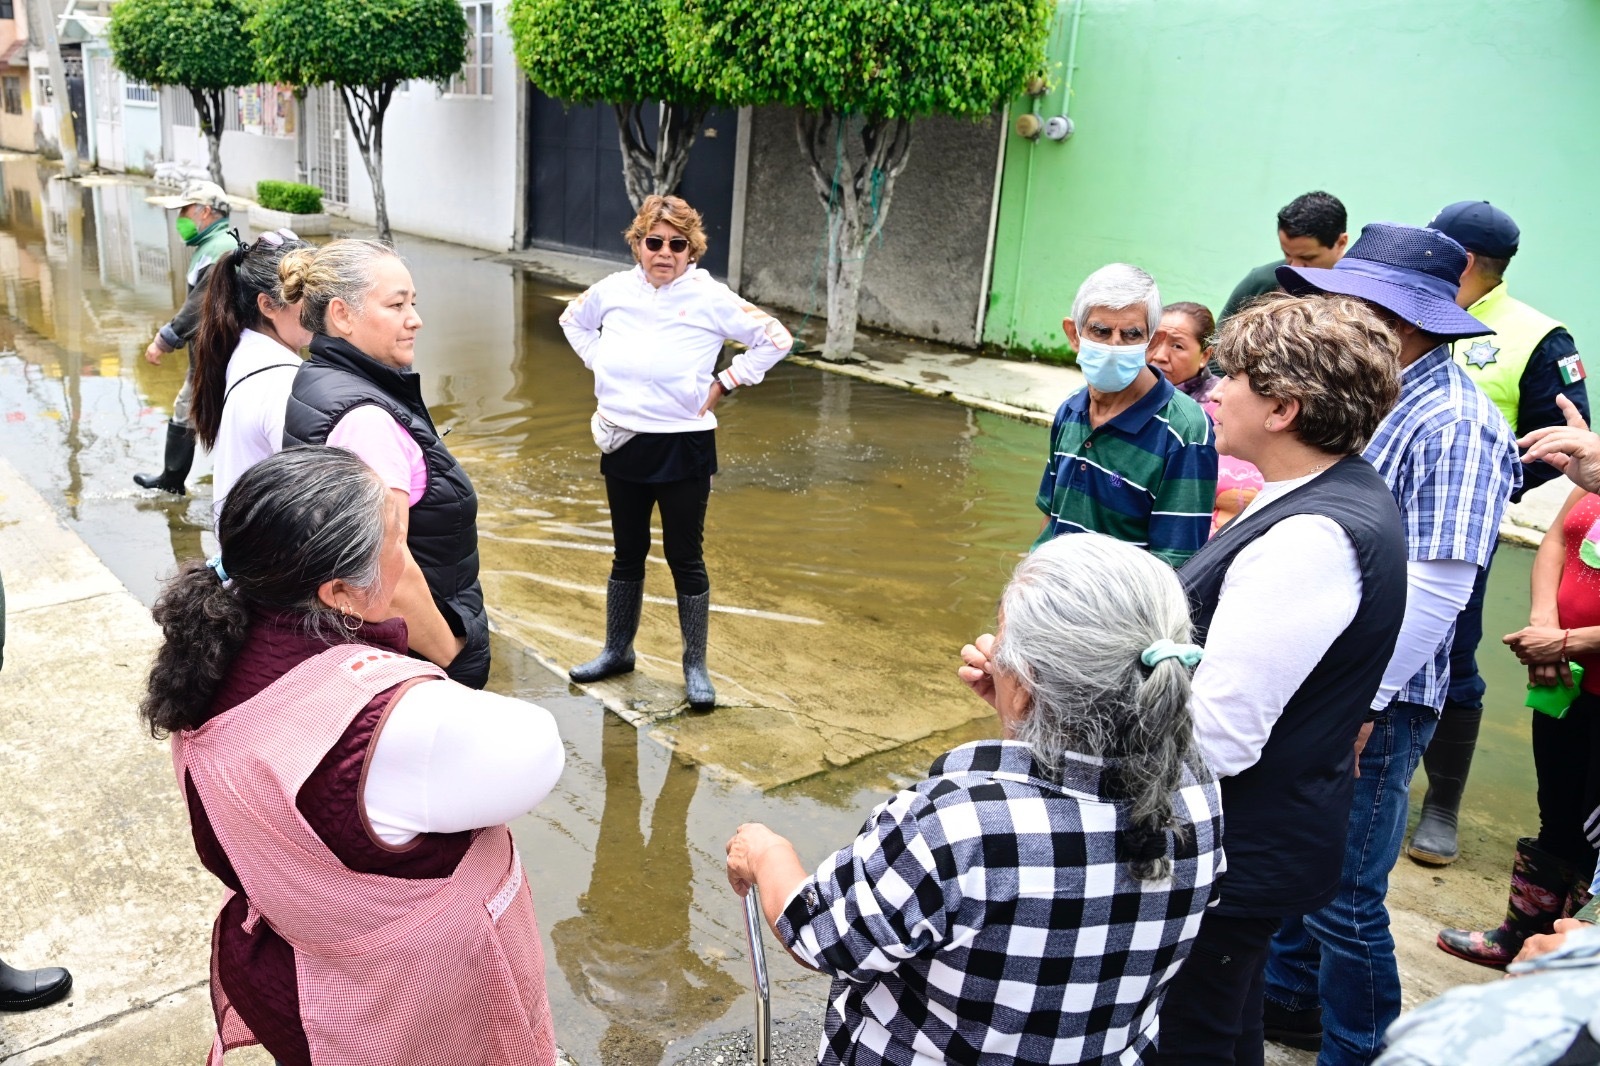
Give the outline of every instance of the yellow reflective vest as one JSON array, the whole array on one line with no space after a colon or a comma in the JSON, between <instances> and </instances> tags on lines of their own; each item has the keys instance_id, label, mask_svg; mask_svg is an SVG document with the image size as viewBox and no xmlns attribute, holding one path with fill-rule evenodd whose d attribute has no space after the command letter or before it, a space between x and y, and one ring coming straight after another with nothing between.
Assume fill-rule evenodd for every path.
<instances>
[{"instance_id":1,"label":"yellow reflective vest","mask_svg":"<svg viewBox=\"0 0 1600 1066\"><path fill-rule=\"evenodd\" d=\"M1554 330L1562 327L1562 323L1509 296L1503 282L1467 309L1469 313L1496 331L1492 336L1462 339L1452 344L1454 358L1489 397L1516 431L1521 379L1535 349ZM1582 377L1580 364L1572 371Z\"/></svg>"}]
</instances>

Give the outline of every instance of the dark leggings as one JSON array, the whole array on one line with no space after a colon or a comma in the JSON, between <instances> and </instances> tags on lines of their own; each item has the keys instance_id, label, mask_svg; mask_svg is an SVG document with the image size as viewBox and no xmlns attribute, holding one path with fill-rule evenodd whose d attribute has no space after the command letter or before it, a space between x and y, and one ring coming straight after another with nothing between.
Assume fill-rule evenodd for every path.
<instances>
[{"instance_id":1,"label":"dark leggings","mask_svg":"<svg viewBox=\"0 0 1600 1066\"><path fill-rule=\"evenodd\" d=\"M1588 876L1595 867L1596 851L1584 836L1584 823L1600 803L1600 697L1582 692L1571 706L1565 718L1559 720L1538 712L1532 712L1532 744L1537 782L1537 798L1540 817L1539 848L1575 866L1581 875Z\"/></svg>"},{"instance_id":2,"label":"dark leggings","mask_svg":"<svg viewBox=\"0 0 1600 1066\"><path fill-rule=\"evenodd\" d=\"M1145 1066L1193 1066L1260 1066L1264 1058L1263 1009L1265 973L1271 939L1282 923L1278 917L1233 917L1209 911L1204 917L1188 958L1168 987L1161 1011L1157 1050L1144 1056Z\"/></svg>"},{"instance_id":3,"label":"dark leggings","mask_svg":"<svg viewBox=\"0 0 1600 1066\"><path fill-rule=\"evenodd\" d=\"M614 557L611 580L634 582L643 581L650 542L650 521L653 508L660 506L664 551L678 595L693 596L709 592L709 581L702 555L704 523L711 484L710 476L670 482L650 483L626 481L607 475L606 486L614 537Z\"/></svg>"}]
</instances>

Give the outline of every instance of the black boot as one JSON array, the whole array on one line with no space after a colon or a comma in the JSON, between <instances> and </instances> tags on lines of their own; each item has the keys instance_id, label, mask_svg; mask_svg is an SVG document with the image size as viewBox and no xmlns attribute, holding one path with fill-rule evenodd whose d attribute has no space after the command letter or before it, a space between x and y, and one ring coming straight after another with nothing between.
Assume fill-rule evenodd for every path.
<instances>
[{"instance_id":1,"label":"black boot","mask_svg":"<svg viewBox=\"0 0 1600 1066\"><path fill-rule=\"evenodd\" d=\"M693 711L711 711L715 704L715 693L706 664L706 652L708 636L709 592L693 596L678 595L677 599L683 646L683 665L688 703Z\"/></svg>"},{"instance_id":2,"label":"black boot","mask_svg":"<svg viewBox=\"0 0 1600 1066\"><path fill-rule=\"evenodd\" d=\"M1482 707L1468 707L1447 703L1436 731L1424 755L1428 784L1418 825L1407 848L1408 856L1419 863L1437 866L1449 865L1459 857L1458 828L1459 809L1472 760L1482 715Z\"/></svg>"},{"instance_id":3,"label":"black boot","mask_svg":"<svg viewBox=\"0 0 1600 1066\"><path fill-rule=\"evenodd\" d=\"M181 496L186 495L185 482L192 466L195 452L195 435L193 429L169 422L167 429L164 468L160 474L134 474L133 479L140 486L149 489L158 489Z\"/></svg>"},{"instance_id":4,"label":"black boot","mask_svg":"<svg viewBox=\"0 0 1600 1066\"><path fill-rule=\"evenodd\" d=\"M592 682L633 671L635 664L633 642L640 620L644 585L643 581L629 581L608 580L606 608L606 633L605 646L598 657L572 668L569 672L571 680L578 683Z\"/></svg>"},{"instance_id":5,"label":"black boot","mask_svg":"<svg viewBox=\"0 0 1600 1066\"><path fill-rule=\"evenodd\" d=\"M31 970L17 970L0 959L0 1011L24 1011L46 1006L64 998L72 987L72 977L66 969L53 967Z\"/></svg>"}]
</instances>

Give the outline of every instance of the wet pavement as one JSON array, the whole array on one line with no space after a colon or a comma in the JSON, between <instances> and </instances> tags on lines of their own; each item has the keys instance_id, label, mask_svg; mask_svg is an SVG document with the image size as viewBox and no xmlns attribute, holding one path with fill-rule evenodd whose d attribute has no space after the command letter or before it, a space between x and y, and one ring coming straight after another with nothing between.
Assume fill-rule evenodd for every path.
<instances>
[{"instance_id":1,"label":"wet pavement","mask_svg":"<svg viewBox=\"0 0 1600 1066\"><path fill-rule=\"evenodd\" d=\"M809 864L852 837L868 809L953 744L993 733L989 712L954 681L955 649L991 624L998 589L1039 525L1033 501L1045 444L1043 427L810 368L780 364L760 387L739 391L720 406L719 472L706 525L714 608L710 653L720 704L712 715L683 714L676 615L666 565L652 557L636 675L580 693L547 667L586 659L598 648L610 543L602 480L587 426L593 384L555 322L570 291L463 248L401 237L425 317L417 363L434 416L480 491L484 585L497 630L492 688L541 702L560 720L569 768L555 794L515 827L543 927L559 1039L582 1065L739 1060L753 1007L740 906L721 877L721 846L738 822L759 819L792 836ZM151 368L140 353L176 305L185 250L140 186L114 182L85 187L54 180L29 157L0 158L0 451L146 605L178 560L203 554L211 505L203 454L181 501L135 488L130 475L158 464L167 411L184 375L181 353ZM1484 662L1492 699L1464 818L1468 860L1438 876L1406 870L1396 893L1429 919L1488 920L1514 837L1534 826L1530 759L1516 663L1493 638L1524 623L1529 551L1505 547L1492 578ZM797 1048L814 1036L826 983L792 965L773 944L774 1015Z\"/></svg>"}]
</instances>

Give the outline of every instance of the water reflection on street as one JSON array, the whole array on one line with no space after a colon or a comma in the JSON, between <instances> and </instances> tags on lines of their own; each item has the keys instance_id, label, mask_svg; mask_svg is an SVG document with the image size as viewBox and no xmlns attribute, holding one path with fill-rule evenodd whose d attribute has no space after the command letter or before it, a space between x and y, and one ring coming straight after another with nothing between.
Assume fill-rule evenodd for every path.
<instances>
[{"instance_id":1,"label":"water reflection on street","mask_svg":"<svg viewBox=\"0 0 1600 1066\"><path fill-rule=\"evenodd\" d=\"M597 647L611 539L589 428L593 383L554 322L570 291L542 284L486 254L402 236L426 323L417 350L427 401L480 492L485 590L498 631L492 688L544 702L560 719L570 767L554 796L515 827L545 936L558 1038L584 1065L670 1062L705 1036L748 1024L751 1006L740 909L721 875L721 845L739 821L763 820L795 838L808 864L847 841L886 790L916 779L940 750L993 731L986 711L954 682L954 650L993 621L994 597L1039 523L1033 506L1045 429L808 369L784 365L719 407L721 465L708 516L707 556L714 601L710 660L725 706L707 717L673 715L681 694L677 624L666 567L654 558L638 646L641 670L609 694L657 722L641 733L541 666L537 655L570 664ZM64 183L27 157L0 159L0 437L5 455L145 603L177 560L200 555L211 502L203 454L184 501L135 488L130 475L159 463L166 415L185 371L181 353L152 368L140 353L177 304L186 251L140 185ZM1534 824L1521 675L1495 637L1524 624L1529 552L1502 548L1491 584L1483 661L1492 696L1464 816L1468 871L1499 879L1512 839ZM774 955L775 1016L819 1013L825 984Z\"/></svg>"}]
</instances>

